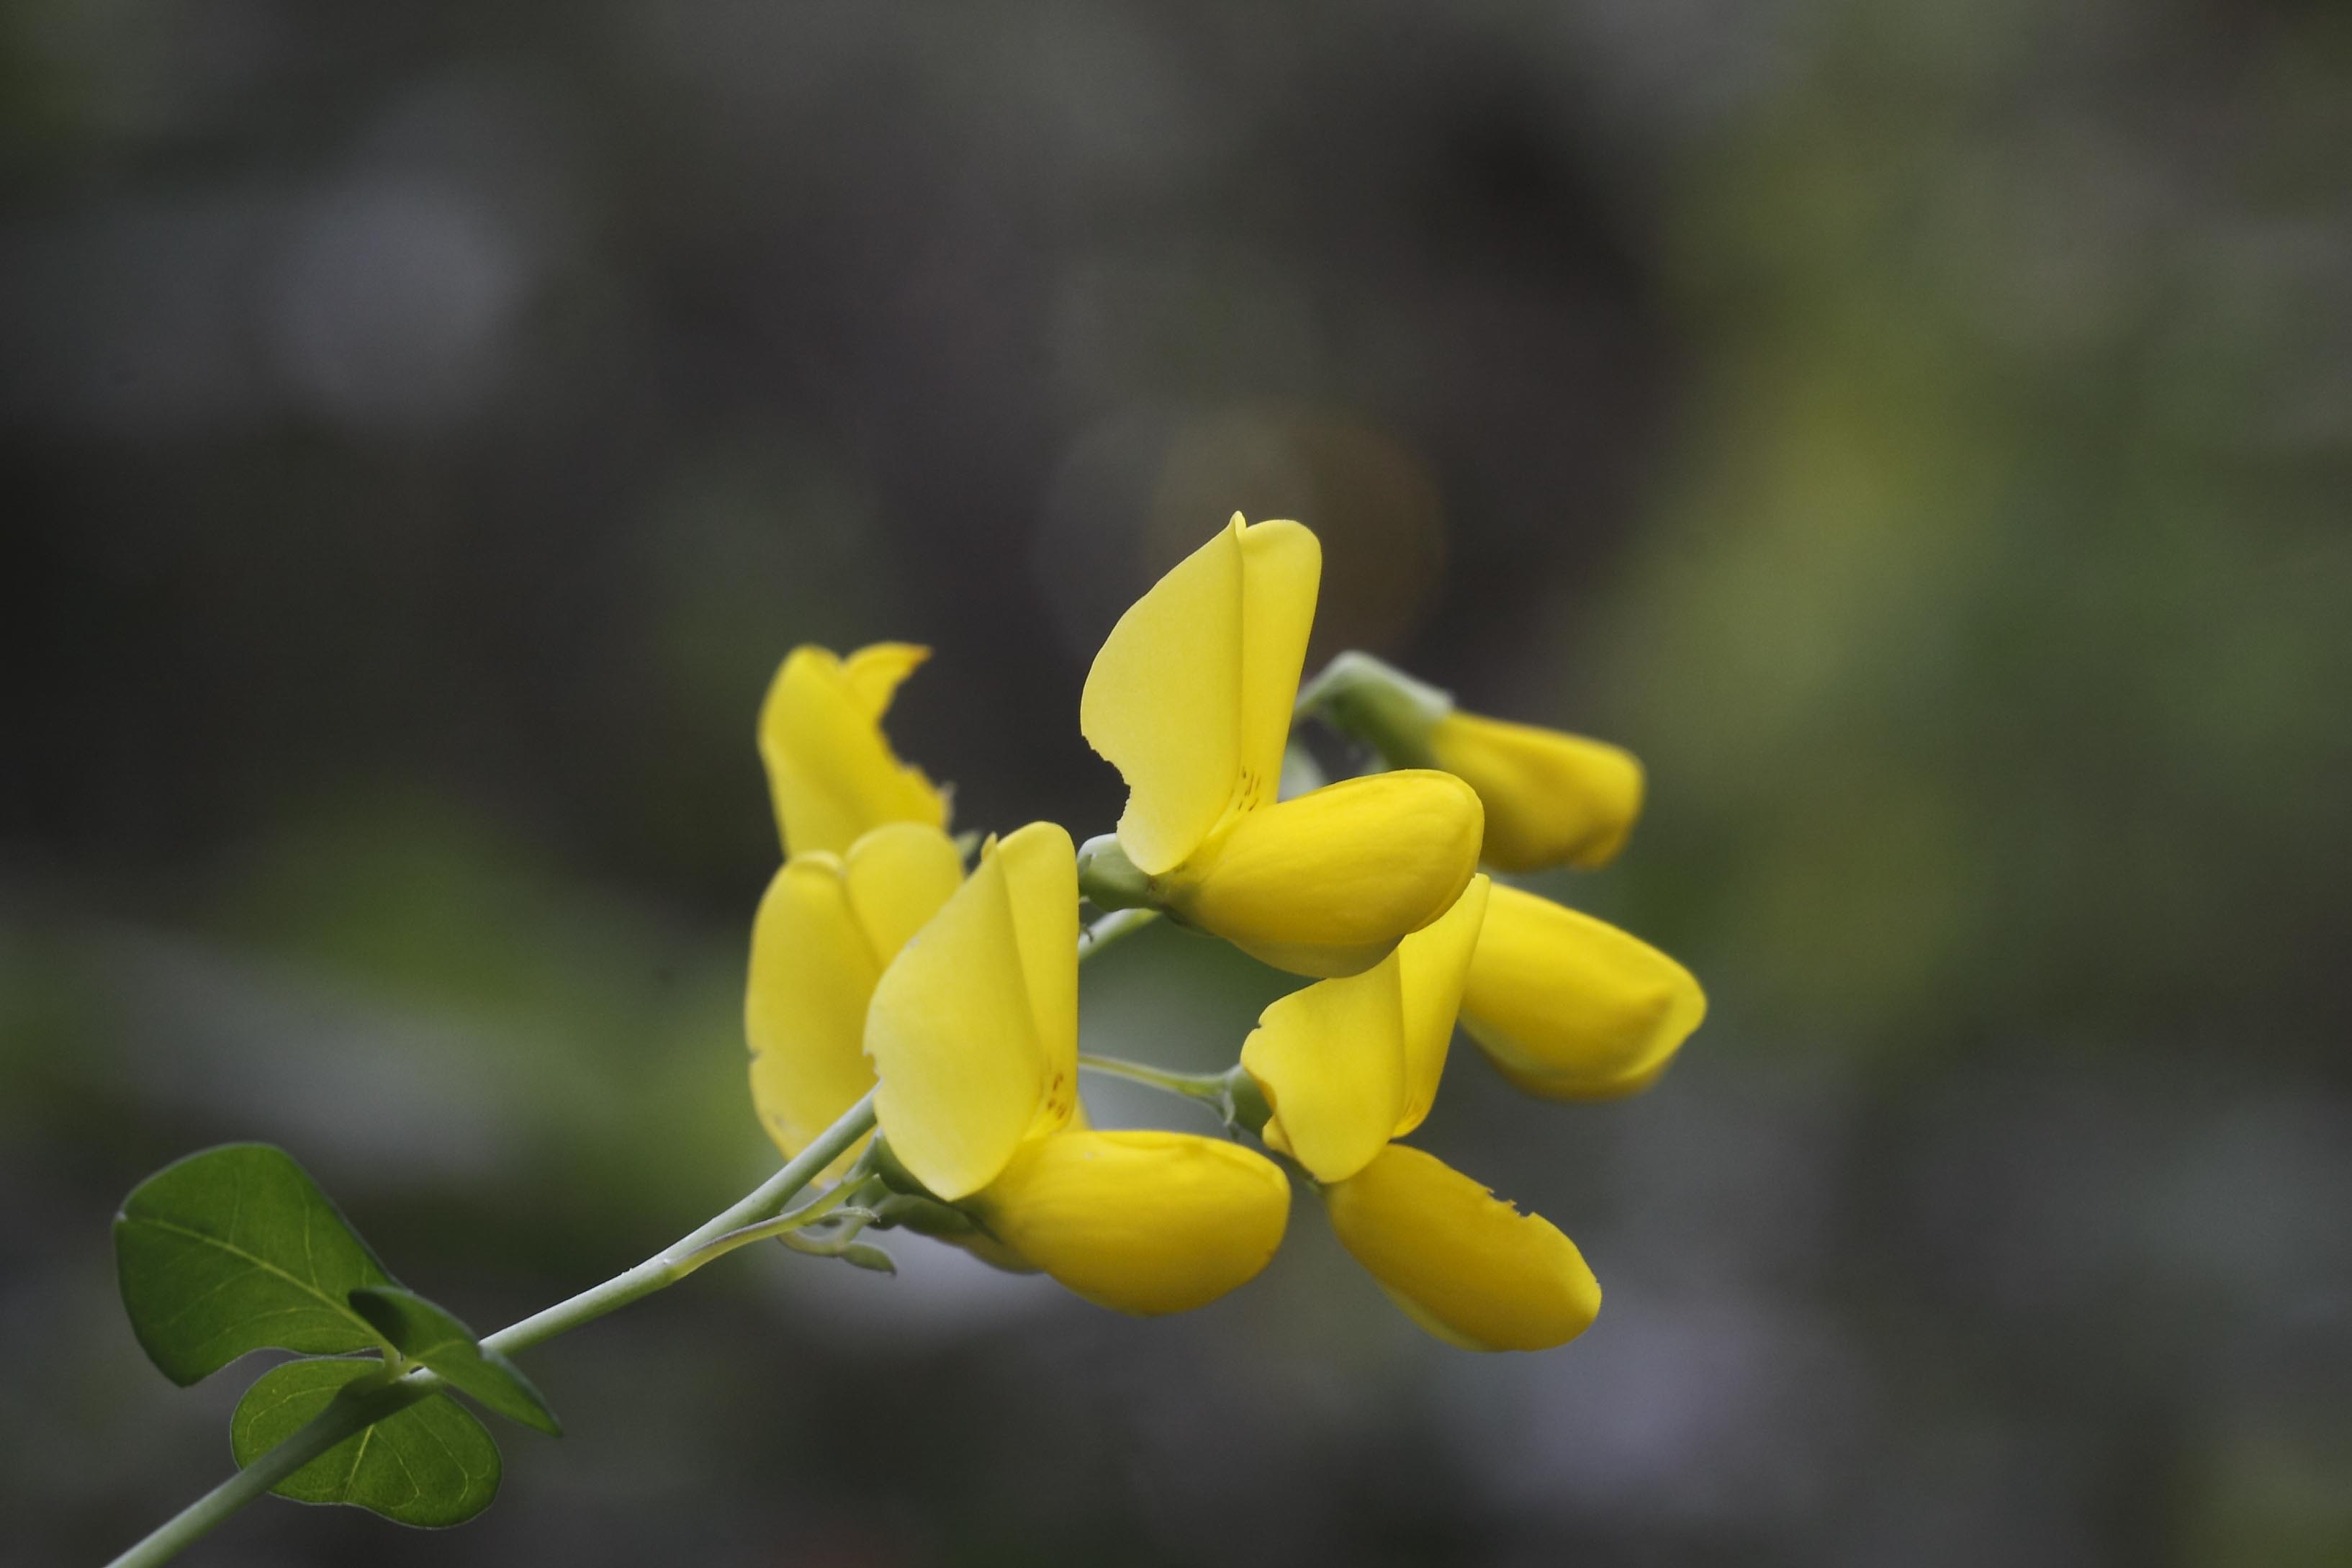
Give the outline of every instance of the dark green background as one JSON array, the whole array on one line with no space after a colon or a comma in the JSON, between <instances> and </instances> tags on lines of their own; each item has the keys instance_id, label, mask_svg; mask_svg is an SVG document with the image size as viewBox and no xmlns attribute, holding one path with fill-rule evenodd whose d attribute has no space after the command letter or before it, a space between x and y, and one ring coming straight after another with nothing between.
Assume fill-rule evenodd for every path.
<instances>
[{"instance_id":1,"label":"dark green background","mask_svg":"<svg viewBox=\"0 0 2352 1568\"><path fill-rule=\"evenodd\" d=\"M1266 1278L1192 1319L1139 1325L909 1240L894 1282L766 1249L524 1359L570 1435L510 1434L501 1500L461 1532L419 1536L353 1512L257 1506L191 1563L877 1564L1174 1563L2309 1564L2352 1562L2352 27L2325 5L1601 0L1461 5L294 5L283 0L23 0L0 16L0 1559L96 1563L224 1472L238 1372L177 1392L143 1362L113 1300L106 1221L136 1179L208 1142L267 1139L303 1161L406 1282L487 1330L629 1264L738 1195L771 1162L744 1101L738 1002L749 914L777 853L750 731L764 679L794 641L933 643L892 724L906 753L956 784L961 826L1108 827L1120 796L1075 725L1086 660L1123 603L1235 509L1310 521L1328 557L1318 653L1367 645L1495 711L1622 739L1652 766L1651 809L1620 868L1556 889L1675 952L1709 986L1713 1016L1658 1089L1622 1106L1546 1107L1511 1096L1464 1050L1423 1142L1574 1235L1608 1292L1593 1332L1542 1358L1473 1359L1420 1338L1336 1248L1310 1203ZM1186 1066L1226 1061L1278 979L1165 930L1088 970L1087 1043Z\"/></svg>"}]
</instances>

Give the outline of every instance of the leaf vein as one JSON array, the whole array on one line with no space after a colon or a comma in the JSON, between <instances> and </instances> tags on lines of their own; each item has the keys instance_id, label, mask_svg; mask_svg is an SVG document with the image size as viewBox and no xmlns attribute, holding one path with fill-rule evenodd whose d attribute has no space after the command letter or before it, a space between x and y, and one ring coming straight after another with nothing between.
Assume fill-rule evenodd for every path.
<instances>
[{"instance_id":1,"label":"leaf vein","mask_svg":"<svg viewBox=\"0 0 2352 1568\"><path fill-rule=\"evenodd\" d=\"M148 1226L221 1249L284 1281L312 1297L339 1317L355 1322L373 1336L374 1331L344 1302L282 1268L220 1237L150 1216L134 1219L133 1224Z\"/></svg>"}]
</instances>

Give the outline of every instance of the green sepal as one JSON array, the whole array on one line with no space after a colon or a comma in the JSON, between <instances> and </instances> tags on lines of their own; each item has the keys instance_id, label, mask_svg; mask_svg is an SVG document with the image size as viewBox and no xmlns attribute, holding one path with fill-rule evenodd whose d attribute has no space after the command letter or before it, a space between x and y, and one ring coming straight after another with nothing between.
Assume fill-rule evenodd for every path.
<instances>
[{"instance_id":1,"label":"green sepal","mask_svg":"<svg viewBox=\"0 0 2352 1568\"><path fill-rule=\"evenodd\" d=\"M523 1373L505 1354L482 1345L468 1327L445 1310L411 1291L392 1285L359 1288L350 1293L350 1302L406 1361L426 1365L455 1387L492 1411L550 1436L561 1436L562 1427L541 1394Z\"/></svg>"},{"instance_id":2,"label":"green sepal","mask_svg":"<svg viewBox=\"0 0 2352 1568\"><path fill-rule=\"evenodd\" d=\"M895 1260L887 1251L877 1246L863 1242L849 1242L841 1247L837 1255L843 1261L861 1269L894 1276L898 1273Z\"/></svg>"},{"instance_id":3,"label":"green sepal","mask_svg":"<svg viewBox=\"0 0 2352 1568\"><path fill-rule=\"evenodd\" d=\"M1132 908L1161 909L1162 905L1154 880L1133 863L1113 833L1092 837L1078 848L1076 861L1079 889L1083 897L1097 909L1106 912Z\"/></svg>"},{"instance_id":4,"label":"green sepal","mask_svg":"<svg viewBox=\"0 0 2352 1568\"><path fill-rule=\"evenodd\" d=\"M1257 1080L1238 1063L1223 1075L1225 1096L1230 1111L1229 1123L1260 1135L1272 1118L1272 1108Z\"/></svg>"},{"instance_id":5,"label":"green sepal","mask_svg":"<svg viewBox=\"0 0 2352 1568\"><path fill-rule=\"evenodd\" d=\"M220 1146L188 1156L147 1178L126 1197L113 1226L121 1294L135 1336L154 1364L176 1384L185 1387L254 1350L271 1348L313 1353L334 1353L382 1347L382 1335L347 1300L353 1289L393 1285L392 1277L308 1173L283 1150L258 1142Z\"/></svg>"},{"instance_id":6,"label":"green sepal","mask_svg":"<svg viewBox=\"0 0 2352 1568\"><path fill-rule=\"evenodd\" d=\"M1323 671L1302 689L1298 702L1298 715L1318 714L1336 728L1371 746L1392 767L1427 767L1433 765L1428 739L1432 728L1454 709L1453 697L1359 649L1339 654Z\"/></svg>"},{"instance_id":7,"label":"green sepal","mask_svg":"<svg viewBox=\"0 0 2352 1568\"><path fill-rule=\"evenodd\" d=\"M359 1506L405 1525L437 1528L460 1524L480 1513L496 1496L502 1470L497 1444L480 1422L445 1395L434 1394L384 1416L294 1471L272 1489L275 1495L308 1504ZM247 1467L338 1401L366 1398L386 1386L386 1369L372 1359L298 1360L272 1369L247 1390L231 1419L232 1449L239 1468Z\"/></svg>"},{"instance_id":8,"label":"green sepal","mask_svg":"<svg viewBox=\"0 0 2352 1568\"><path fill-rule=\"evenodd\" d=\"M929 1189L900 1162L885 1131L877 1130L869 1143L866 1159L872 1161L873 1173L891 1192L930 1198Z\"/></svg>"},{"instance_id":9,"label":"green sepal","mask_svg":"<svg viewBox=\"0 0 2352 1568\"><path fill-rule=\"evenodd\" d=\"M909 1194L894 1194L870 1205L877 1228L903 1228L921 1236L938 1237L965 1234L975 1228L975 1222L963 1211L930 1197Z\"/></svg>"}]
</instances>

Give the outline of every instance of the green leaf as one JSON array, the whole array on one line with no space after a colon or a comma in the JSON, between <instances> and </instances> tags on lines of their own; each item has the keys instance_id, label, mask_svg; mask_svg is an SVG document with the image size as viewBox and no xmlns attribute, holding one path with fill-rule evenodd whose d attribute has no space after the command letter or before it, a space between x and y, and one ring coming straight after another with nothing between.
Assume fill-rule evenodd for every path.
<instances>
[{"instance_id":1,"label":"green leaf","mask_svg":"<svg viewBox=\"0 0 2352 1568\"><path fill-rule=\"evenodd\" d=\"M399 1410L338 1444L278 1483L273 1492L299 1502L360 1506L406 1525L440 1528L461 1523L485 1510L498 1491L501 1471L498 1445L478 1420L445 1396L436 1394ZM232 1452L242 1469L324 1411L337 1397L358 1397L382 1384L383 1368L372 1359L299 1360L271 1369L247 1392L232 1417ZM373 1380L368 1390L348 1387L362 1380Z\"/></svg>"},{"instance_id":2,"label":"green leaf","mask_svg":"<svg viewBox=\"0 0 2352 1568\"><path fill-rule=\"evenodd\" d=\"M273 1348L309 1352L340 1352L378 1347L381 1336L346 1300L352 1289L394 1283L389 1274L305 1171L285 1152L270 1145L229 1144L188 1156L148 1178L128 1195L114 1223L120 1289L134 1332L151 1360L173 1382L185 1387L254 1349Z\"/></svg>"},{"instance_id":3,"label":"green leaf","mask_svg":"<svg viewBox=\"0 0 2352 1568\"><path fill-rule=\"evenodd\" d=\"M406 1289L391 1286L372 1286L352 1290L349 1301L404 1357L432 1368L452 1385L500 1415L551 1436L561 1436L561 1426L538 1390L509 1357L482 1345L467 1325L437 1305Z\"/></svg>"}]
</instances>

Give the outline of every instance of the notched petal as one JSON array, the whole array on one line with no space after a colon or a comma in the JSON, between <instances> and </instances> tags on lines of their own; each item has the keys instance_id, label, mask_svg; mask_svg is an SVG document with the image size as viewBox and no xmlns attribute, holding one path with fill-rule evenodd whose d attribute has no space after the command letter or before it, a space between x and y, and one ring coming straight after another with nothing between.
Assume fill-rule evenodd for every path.
<instances>
[{"instance_id":1,"label":"notched petal","mask_svg":"<svg viewBox=\"0 0 2352 1568\"><path fill-rule=\"evenodd\" d=\"M814 645L794 648L780 668L762 706L758 743L767 772L781 835L790 854L820 851L840 854L873 827L899 820L945 827L946 800L919 770L898 762L878 723L892 691L928 651L893 643L863 649L845 661Z\"/></svg>"}]
</instances>

